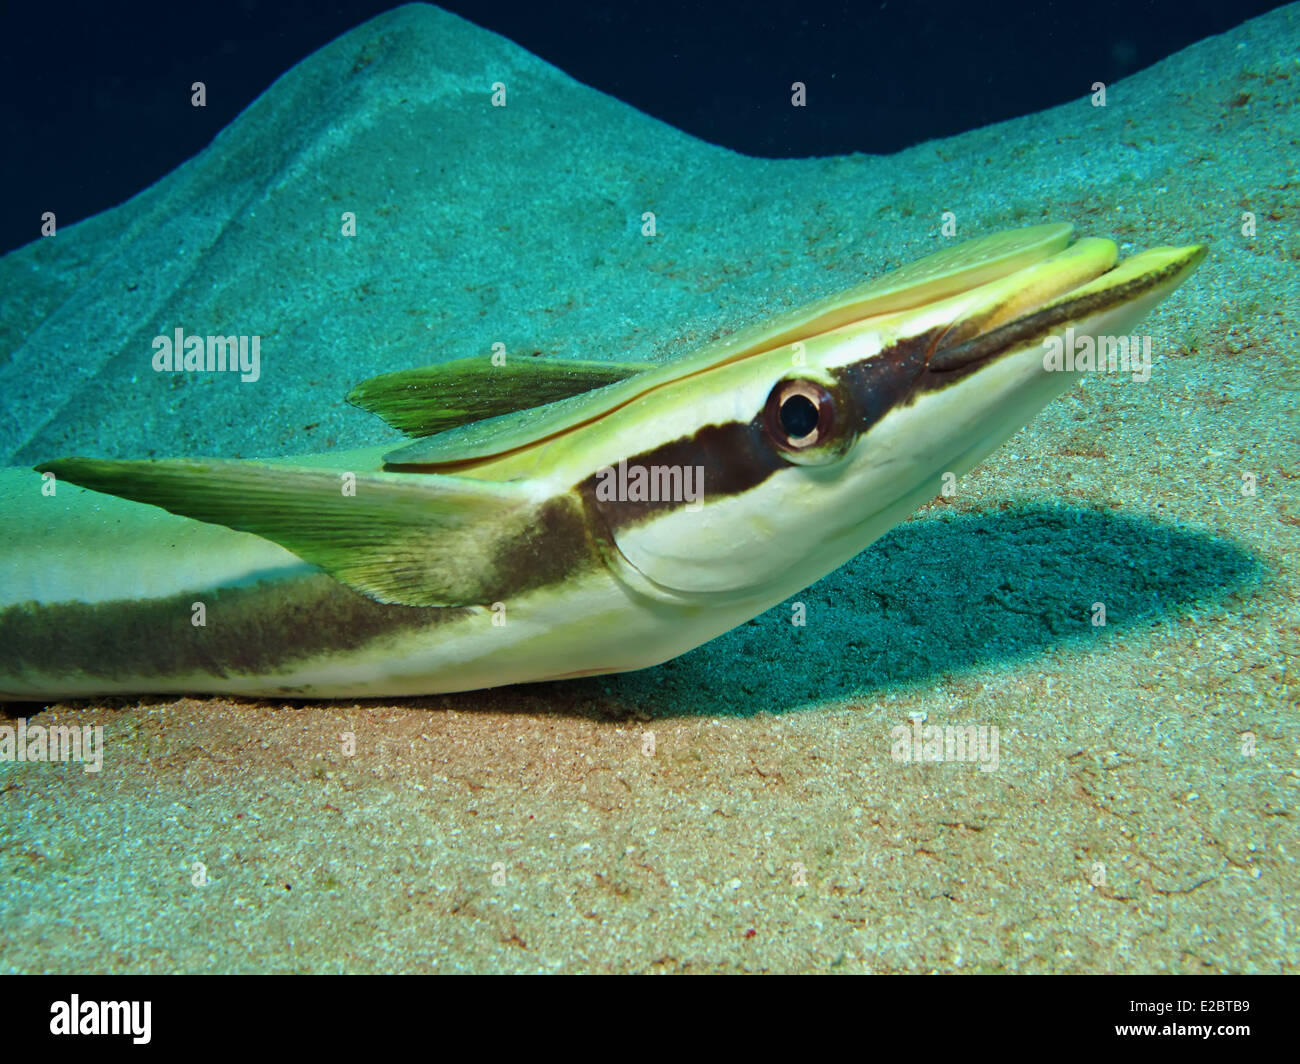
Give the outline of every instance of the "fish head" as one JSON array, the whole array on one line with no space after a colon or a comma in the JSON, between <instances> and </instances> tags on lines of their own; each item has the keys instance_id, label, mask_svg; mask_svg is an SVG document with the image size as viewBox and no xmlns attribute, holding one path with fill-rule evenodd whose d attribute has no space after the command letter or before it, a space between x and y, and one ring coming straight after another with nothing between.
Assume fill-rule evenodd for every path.
<instances>
[{"instance_id":1,"label":"fish head","mask_svg":"<svg viewBox=\"0 0 1300 1064\"><path fill-rule=\"evenodd\" d=\"M1127 336L1141 318L1186 279L1206 253L1201 245L1155 248L1118 263L1115 243L1103 239L1055 240L992 270L967 269L955 279L951 252L912 264L910 284L894 282L889 300L863 303L864 315L801 335L789 332L775 345L664 383L608 415L600 429L606 463L582 485L602 521L612 567L637 593L690 605L732 600L776 603L831 572L940 492L1030 421L1037 411L1088 372L1083 363L1060 358L1064 346ZM979 263L978 249L957 261Z\"/></svg>"}]
</instances>

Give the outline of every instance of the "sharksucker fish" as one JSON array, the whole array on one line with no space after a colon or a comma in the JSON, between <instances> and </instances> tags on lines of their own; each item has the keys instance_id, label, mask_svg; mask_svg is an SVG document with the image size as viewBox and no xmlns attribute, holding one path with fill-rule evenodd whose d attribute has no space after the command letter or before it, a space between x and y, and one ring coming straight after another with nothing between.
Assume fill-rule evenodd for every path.
<instances>
[{"instance_id":1,"label":"sharksucker fish","mask_svg":"<svg viewBox=\"0 0 1300 1064\"><path fill-rule=\"evenodd\" d=\"M1060 359L1062 344L1121 337L1193 272L1206 250L1200 245L1154 248L1117 263L1117 246L1103 238L1072 241L1069 225L1046 225L995 234L952 246L889 274L778 316L667 363L467 359L384 375L359 384L348 398L413 438L408 444L263 461L59 459L0 473L0 698L47 699L117 693L217 693L301 697L403 696L624 671L658 664L735 627L834 570L939 492L944 475L965 473L1088 371L1088 359Z\"/></svg>"}]
</instances>

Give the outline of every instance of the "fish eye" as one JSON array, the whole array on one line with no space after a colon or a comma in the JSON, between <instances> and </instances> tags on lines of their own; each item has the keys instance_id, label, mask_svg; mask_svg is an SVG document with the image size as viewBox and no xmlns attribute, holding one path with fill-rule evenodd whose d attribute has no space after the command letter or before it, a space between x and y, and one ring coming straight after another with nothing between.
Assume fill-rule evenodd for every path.
<instances>
[{"instance_id":1,"label":"fish eye","mask_svg":"<svg viewBox=\"0 0 1300 1064\"><path fill-rule=\"evenodd\" d=\"M837 417L835 400L830 390L818 381L803 379L787 379L778 383L769 395L765 406L764 419L767 434L781 451L795 454L819 447L835 437L837 430Z\"/></svg>"}]
</instances>

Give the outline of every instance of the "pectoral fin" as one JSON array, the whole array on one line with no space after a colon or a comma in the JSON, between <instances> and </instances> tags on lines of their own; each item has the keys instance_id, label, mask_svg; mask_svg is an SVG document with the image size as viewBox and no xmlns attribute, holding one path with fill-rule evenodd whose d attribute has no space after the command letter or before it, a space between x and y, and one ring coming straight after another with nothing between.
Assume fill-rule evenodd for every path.
<instances>
[{"instance_id":1,"label":"pectoral fin","mask_svg":"<svg viewBox=\"0 0 1300 1064\"><path fill-rule=\"evenodd\" d=\"M511 359L499 367L486 358L472 358L388 373L361 382L348 393L348 402L377 415L400 432L416 437L429 436L452 427L550 403L620 381L653 367L649 364L605 362L524 357Z\"/></svg>"},{"instance_id":2,"label":"pectoral fin","mask_svg":"<svg viewBox=\"0 0 1300 1064\"><path fill-rule=\"evenodd\" d=\"M159 507L180 515L259 535L284 547L353 588L381 602L421 606L456 606L491 603L520 589L520 562L531 557L532 538L555 529L555 499L540 505L516 485L450 476L349 472L223 460L122 461L67 457L36 467L73 484ZM546 550L524 573L525 581L548 578ZM582 528L571 529L580 539Z\"/></svg>"}]
</instances>

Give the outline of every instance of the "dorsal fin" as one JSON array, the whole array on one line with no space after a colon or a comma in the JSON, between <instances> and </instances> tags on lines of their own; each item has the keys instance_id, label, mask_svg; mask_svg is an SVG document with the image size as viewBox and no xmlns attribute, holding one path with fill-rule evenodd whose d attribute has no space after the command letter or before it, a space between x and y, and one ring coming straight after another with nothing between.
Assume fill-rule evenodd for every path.
<instances>
[{"instance_id":1,"label":"dorsal fin","mask_svg":"<svg viewBox=\"0 0 1300 1064\"><path fill-rule=\"evenodd\" d=\"M386 373L360 382L347 394L347 401L382 418L387 424L410 436L425 437L460 425L547 404L620 381L653 368L653 364L639 364L546 358L515 357L498 366L487 357L473 357L444 363Z\"/></svg>"},{"instance_id":2,"label":"dorsal fin","mask_svg":"<svg viewBox=\"0 0 1300 1064\"><path fill-rule=\"evenodd\" d=\"M948 247L880 277L791 310L727 336L685 356L623 381L541 406L457 426L383 455L391 466L438 466L478 461L523 448L600 417L632 401L652 388L871 317L901 312L936 301L1015 272L1063 249L1073 229L1069 224L1048 224L993 234Z\"/></svg>"},{"instance_id":3,"label":"dorsal fin","mask_svg":"<svg viewBox=\"0 0 1300 1064\"><path fill-rule=\"evenodd\" d=\"M520 485L433 474L357 473L352 483L356 494L344 494L344 471L230 460L191 460L127 461L67 457L36 467L70 483L159 507L176 514L263 536L327 571L338 580L379 601L416 606L456 606L489 604L564 574L554 570L573 561L574 551L537 543L543 527L576 550L585 536L578 513L560 512L565 498L539 503Z\"/></svg>"}]
</instances>

